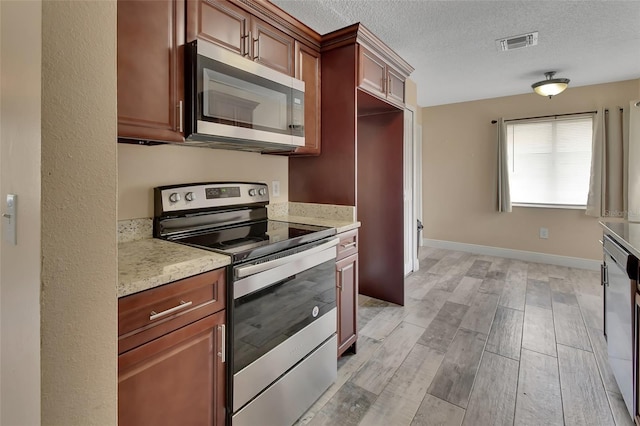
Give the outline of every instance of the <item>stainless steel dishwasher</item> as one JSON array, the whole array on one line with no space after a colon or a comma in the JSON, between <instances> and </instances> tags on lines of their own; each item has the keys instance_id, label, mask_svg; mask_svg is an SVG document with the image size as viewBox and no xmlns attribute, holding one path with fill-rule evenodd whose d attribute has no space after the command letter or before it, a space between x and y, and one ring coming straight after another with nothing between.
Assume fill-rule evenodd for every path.
<instances>
[{"instance_id":1,"label":"stainless steel dishwasher","mask_svg":"<svg viewBox=\"0 0 640 426\"><path fill-rule=\"evenodd\" d=\"M634 312L636 287L637 283L638 259L630 253L621 245L608 235L604 235L603 241L604 259L602 279L604 290L605 320L604 328L607 342L609 362L630 415L634 419L635 407L634 387L635 371L633 363L633 350Z\"/></svg>"}]
</instances>

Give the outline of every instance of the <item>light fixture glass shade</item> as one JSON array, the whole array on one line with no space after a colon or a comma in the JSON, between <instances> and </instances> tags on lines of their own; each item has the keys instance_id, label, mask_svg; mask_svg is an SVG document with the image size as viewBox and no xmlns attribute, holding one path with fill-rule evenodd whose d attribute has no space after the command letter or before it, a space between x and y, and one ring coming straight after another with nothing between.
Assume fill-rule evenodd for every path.
<instances>
[{"instance_id":1,"label":"light fixture glass shade","mask_svg":"<svg viewBox=\"0 0 640 426\"><path fill-rule=\"evenodd\" d=\"M564 91L568 86L570 80L565 78L553 78L556 72L545 72L546 80L541 81L537 82L532 85L533 90L538 94L543 96L547 96L550 98Z\"/></svg>"}]
</instances>

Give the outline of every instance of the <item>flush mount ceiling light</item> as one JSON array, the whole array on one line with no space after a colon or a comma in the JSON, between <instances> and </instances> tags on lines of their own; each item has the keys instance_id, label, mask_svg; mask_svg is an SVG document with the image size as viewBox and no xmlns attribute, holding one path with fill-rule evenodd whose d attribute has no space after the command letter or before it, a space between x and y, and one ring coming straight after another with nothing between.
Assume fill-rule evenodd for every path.
<instances>
[{"instance_id":1,"label":"flush mount ceiling light","mask_svg":"<svg viewBox=\"0 0 640 426\"><path fill-rule=\"evenodd\" d=\"M533 90L538 94L543 96L547 96L550 98L564 91L567 87L570 81L569 79L563 78L553 78L556 72L555 71L545 72L546 80L540 81L533 84L532 85Z\"/></svg>"}]
</instances>

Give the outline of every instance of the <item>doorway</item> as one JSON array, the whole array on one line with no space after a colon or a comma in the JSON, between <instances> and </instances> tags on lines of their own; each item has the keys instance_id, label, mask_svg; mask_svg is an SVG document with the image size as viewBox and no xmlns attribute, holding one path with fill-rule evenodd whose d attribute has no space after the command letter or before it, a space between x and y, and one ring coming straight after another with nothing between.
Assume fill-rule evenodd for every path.
<instances>
[{"instance_id":1,"label":"doorway","mask_svg":"<svg viewBox=\"0 0 640 426\"><path fill-rule=\"evenodd\" d=\"M421 243L418 238L418 228L417 224L420 217L421 195L421 187L420 183L421 169L421 147L418 129L416 125L416 108L407 105L404 112L404 124L403 171L404 169L403 190L404 226L404 272L405 276L419 269L418 251L418 247Z\"/></svg>"}]
</instances>

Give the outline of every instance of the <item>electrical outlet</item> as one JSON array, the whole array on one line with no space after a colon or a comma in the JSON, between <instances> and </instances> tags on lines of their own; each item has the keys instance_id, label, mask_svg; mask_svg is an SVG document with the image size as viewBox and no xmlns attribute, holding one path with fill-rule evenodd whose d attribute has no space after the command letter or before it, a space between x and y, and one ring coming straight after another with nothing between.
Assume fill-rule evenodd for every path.
<instances>
[{"instance_id":1,"label":"electrical outlet","mask_svg":"<svg viewBox=\"0 0 640 426\"><path fill-rule=\"evenodd\" d=\"M279 197L280 195L280 181L272 181L272 196L275 197Z\"/></svg>"},{"instance_id":2,"label":"electrical outlet","mask_svg":"<svg viewBox=\"0 0 640 426\"><path fill-rule=\"evenodd\" d=\"M549 237L549 232L548 228L541 227L540 229L539 227L539 238L544 239L548 239Z\"/></svg>"}]
</instances>

